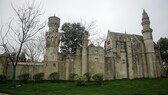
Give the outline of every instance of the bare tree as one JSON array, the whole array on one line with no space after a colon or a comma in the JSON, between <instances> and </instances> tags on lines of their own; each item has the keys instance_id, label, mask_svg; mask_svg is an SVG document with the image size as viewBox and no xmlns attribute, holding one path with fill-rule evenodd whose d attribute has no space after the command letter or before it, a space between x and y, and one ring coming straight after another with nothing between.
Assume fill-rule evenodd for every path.
<instances>
[{"instance_id":1,"label":"bare tree","mask_svg":"<svg viewBox=\"0 0 168 95\"><path fill-rule=\"evenodd\" d=\"M33 77L34 73L35 62L39 61L41 54L42 56L43 49L39 41L40 40L35 39L27 42L26 42L24 46L23 45L23 50L26 56L29 61L30 62L34 64L32 67L33 67L32 74Z\"/></svg>"},{"instance_id":2,"label":"bare tree","mask_svg":"<svg viewBox=\"0 0 168 95\"><path fill-rule=\"evenodd\" d=\"M5 50L6 54L7 54L9 59L12 64L13 69L12 80L12 84L15 88L16 86L16 79L15 81L16 73L16 67L18 63L20 54L21 54L22 50L23 47L25 42L32 40L35 35L45 27L46 23L44 22L41 23L40 21L40 17L43 13L42 14L39 4L37 7L35 4L35 2L34 2L30 4L26 2L26 3L21 6L17 7L14 7L12 4L12 7L15 13L17 18L12 20L9 24L6 33L2 36L1 37L1 45ZM13 49L15 52L16 53L12 54L12 50L9 49ZM15 41L15 43L12 42ZM2 28L1 30L3 30ZM1 32L2 34L2 31ZM13 43L10 43L11 42Z\"/></svg>"},{"instance_id":3,"label":"bare tree","mask_svg":"<svg viewBox=\"0 0 168 95\"><path fill-rule=\"evenodd\" d=\"M89 40L90 44L95 44L97 46L101 46L103 42L104 44L105 40L105 34L103 34L100 32L96 30L97 24L96 26L96 21L92 19L92 21L90 22L85 21L81 20L80 22L86 29L89 33L90 37L89 35Z\"/></svg>"},{"instance_id":4,"label":"bare tree","mask_svg":"<svg viewBox=\"0 0 168 95\"><path fill-rule=\"evenodd\" d=\"M96 27L96 22L93 18L90 22L84 21L81 19L81 22L80 20L81 25L85 27L85 30L89 32L93 32L93 31L97 26Z\"/></svg>"},{"instance_id":5,"label":"bare tree","mask_svg":"<svg viewBox=\"0 0 168 95\"><path fill-rule=\"evenodd\" d=\"M24 52L28 58L28 60L29 58L31 62L34 62L38 60L40 55L42 51L42 49L39 43L35 40L31 40L31 41L25 43L25 44L23 48L24 48Z\"/></svg>"},{"instance_id":6,"label":"bare tree","mask_svg":"<svg viewBox=\"0 0 168 95\"><path fill-rule=\"evenodd\" d=\"M41 52L43 56L44 58L44 53L46 52L46 41L45 37L46 31L42 31L38 37L37 42L38 40L39 47L41 48ZM41 61L45 59L43 58L43 59Z\"/></svg>"},{"instance_id":7,"label":"bare tree","mask_svg":"<svg viewBox=\"0 0 168 95\"><path fill-rule=\"evenodd\" d=\"M43 55L46 48L45 47L45 35L44 31L41 31L39 35L34 39L30 40L31 41L26 42L23 48L26 55L28 59L30 59L31 62L40 61L40 59L41 61L40 56Z\"/></svg>"},{"instance_id":8,"label":"bare tree","mask_svg":"<svg viewBox=\"0 0 168 95\"><path fill-rule=\"evenodd\" d=\"M90 41L90 42L95 44L97 46L102 46L102 45L105 41L106 36L104 35L106 34L103 34L99 33L95 35L94 34L91 40Z\"/></svg>"}]
</instances>

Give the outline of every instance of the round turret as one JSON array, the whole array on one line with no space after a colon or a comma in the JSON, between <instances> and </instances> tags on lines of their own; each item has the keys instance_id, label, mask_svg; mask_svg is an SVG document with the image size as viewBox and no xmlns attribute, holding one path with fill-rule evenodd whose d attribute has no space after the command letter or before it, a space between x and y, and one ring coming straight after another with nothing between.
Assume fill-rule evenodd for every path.
<instances>
[{"instance_id":1,"label":"round turret","mask_svg":"<svg viewBox=\"0 0 168 95\"><path fill-rule=\"evenodd\" d=\"M49 31L54 32L54 31L58 31L58 29L60 25L60 18L59 18L55 16L52 16L48 18L48 21Z\"/></svg>"},{"instance_id":2,"label":"round turret","mask_svg":"<svg viewBox=\"0 0 168 95\"><path fill-rule=\"evenodd\" d=\"M59 18L55 16L52 16L48 18L48 26L51 27L56 25L58 28L60 25L60 18Z\"/></svg>"}]
</instances>

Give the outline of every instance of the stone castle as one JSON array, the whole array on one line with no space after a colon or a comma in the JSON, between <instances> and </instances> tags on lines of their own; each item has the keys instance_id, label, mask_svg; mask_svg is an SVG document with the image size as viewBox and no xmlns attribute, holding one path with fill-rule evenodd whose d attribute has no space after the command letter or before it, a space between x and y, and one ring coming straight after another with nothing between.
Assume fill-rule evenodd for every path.
<instances>
[{"instance_id":1,"label":"stone castle","mask_svg":"<svg viewBox=\"0 0 168 95\"><path fill-rule=\"evenodd\" d=\"M93 44L88 46L88 34L86 31L84 34L82 45L82 47L78 48L77 47L76 54L72 54L60 53L58 52L59 46L60 34L58 31L59 26L60 24L60 20L58 17L54 16L51 17L49 17L48 25L49 27L49 32L46 33L46 52L44 65L45 79L47 79L50 74L54 72L58 72L60 76L58 77L62 80L68 80L70 75L73 74L83 75L88 72L92 74L99 73L104 73L104 49L101 47L95 47Z\"/></svg>"},{"instance_id":2,"label":"stone castle","mask_svg":"<svg viewBox=\"0 0 168 95\"><path fill-rule=\"evenodd\" d=\"M89 73L93 75L97 73L103 73L104 77L104 79L108 80L119 79L123 79L127 78L131 79L138 78L153 78L160 77L161 73L160 69L161 65L161 59L160 55L159 46L153 42L152 34L152 30L150 27L150 21L148 15L144 9L142 16L142 22L141 24L143 28L142 31L143 36L139 35L129 34L123 33L119 33L108 31L108 34L105 43L104 48L99 46L95 46L92 44L88 45L88 34L86 31L84 34L82 45L82 47L77 48L75 54L73 54L59 53L59 45L61 34L58 30L60 25L60 18L59 18L55 16L49 17L48 26L49 26L49 30L46 34L46 53L44 57L44 63L38 64L36 64L36 73L40 72L44 72L45 78L47 80L50 74L54 72L58 72L59 74L59 79L62 80L68 80L70 79L70 75L73 74L84 75L85 73ZM16 68L21 68L16 70L18 74L22 68L21 64ZM28 66L31 68L28 72L32 74L32 64ZM9 70L8 74L12 72Z\"/></svg>"},{"instance_id":3,"label":"stone castle","mask_svg":"<svg viewBox=\"0 0 168 95\"><path fill-rule=\"evenodd\" d=\"M49 27L49 32L46 33L46 51L44 67L45 77L47 79L49 75L53 72L59 72L60 76L60 79L64 80L68 80L69 79L69 75L74 73L79 75L83 75L88 72L92 75L96 74L97 73L103 73L105 77L105 79L120 79L127 78L131 79L136 78L140 78L147 77L152 78L161 76L160 75L160 65L161 61L158 47L153 41L152 34L152 30L150 27L150 23L149 18L147 14L144 9L142 19L142 23L141 23L143 28L142 31L143 36L118 33L108 31L108 34L105 42L105 46L104 48L100 47L97 47L92 44L88 46L88 33L84 33L83 43L82 47L77 49L75 54L70 54L60 53L58 52L59 46L60 34L58 30L60 24L60 20L59 18L55 16L49 17L48 25Z\"/></svg>"}]
</instances>

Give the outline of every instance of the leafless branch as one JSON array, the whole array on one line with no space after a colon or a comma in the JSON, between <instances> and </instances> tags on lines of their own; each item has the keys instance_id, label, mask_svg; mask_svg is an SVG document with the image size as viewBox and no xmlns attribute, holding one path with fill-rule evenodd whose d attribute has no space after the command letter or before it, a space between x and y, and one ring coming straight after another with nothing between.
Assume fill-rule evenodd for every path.
<instances>
[{"instance_id":1,"label":"leafless branch","mask_svg":"<svg viewBox=\"0 0 168 95\"><path fill-rule=\"evenodd\" d=\"M11 20L5 33L2 35L3 27L3 25L0 29L0 33L1 41L0 45L4 48L5 51L8 56L9 59L13 66L13 72L14 70L13 77L13 86L17 86L16 85L14 81L15 81L15 73L16 67L18 63L20 56L21 53L23 49L24 45L27 41L31 41L40 30L41 32L46 25L46 23L44 22L40 23L40 18L43 13L42 11L41 13L40 5L36 7L35 2L32 2L30 5L29 2L27 2L21 6L17 7L14 7L12 3L11 5L15 14L17 18L16 17L12 23L12 20ZM27 47L30 48L30 44L31 43L27 44ZM31 55L37 55L36 53L32 53ZM33 52L33 49L29 51L32 52ZM14 53L11 52L15 51L14 52Z\"/></svg>"},{"instance_id":2,"label":"leafless branch","mask_svg":"<svg viewBox=\"0 0 168 95\"><path fill-rule=\"evenodd\" d=\"M96 21L92 19L92 21L91 22L83 21L82 18L80 22L86 29L86 31L91 32L92 32L92 30L96 28Z\"/></svg>"}]
</instances>

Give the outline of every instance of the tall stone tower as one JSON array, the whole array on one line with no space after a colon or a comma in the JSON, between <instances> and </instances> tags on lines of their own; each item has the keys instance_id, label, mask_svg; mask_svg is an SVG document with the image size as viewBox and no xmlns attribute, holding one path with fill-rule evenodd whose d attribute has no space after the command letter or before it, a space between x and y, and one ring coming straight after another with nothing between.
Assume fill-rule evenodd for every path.
<instances>
[{"instance_id":1,"label":"tall stone tower","mask_svg":"<svg viewBox=\"0 0 168 95\"><path fill-rule=\"evenodd\" d=\"M83 75L88 72L88 63L87 54L88 40L88 32L86 31L85 30L82 44L82 66L81 64L82 68L82 75Z\"/></svg>"},{"instance_id":2,"label":"tall stone tower","mask_svg":"<svg viewBox=\"0 0 168 95\"><path fill-rule=\"evenodd\" d=\"M145 51L147 60L145 61L147 61L148 71L149 78L151 78L155 77L154 68L155 63L154 59L155 61L155 56L154 51L155 53L154 48L154 44L152 35L152 31L153 31L150 27L150 22L148 14L144 11L146 10L143 10L142 19L142 23L141 23L143 28L142 32L143 36L143 38L145 46Z\"/></svg>"},{"instance_id":3,"label":"tall stone tower","mask_svg":"<svg viewBox=\"0 0 168 95\"><path fill-rule=\"evenodd\" d=\"M49 32L46 32L46 49L45 60L44 69L45 79L48 79L48 77L51 73L56 72L58 72L58 51L60 36L60 32L59 34L58 29L60 25L60 18L59 18L55 16L51 16L53 17L49 17L48 20Z\"/></svg>"}]
</instances>

